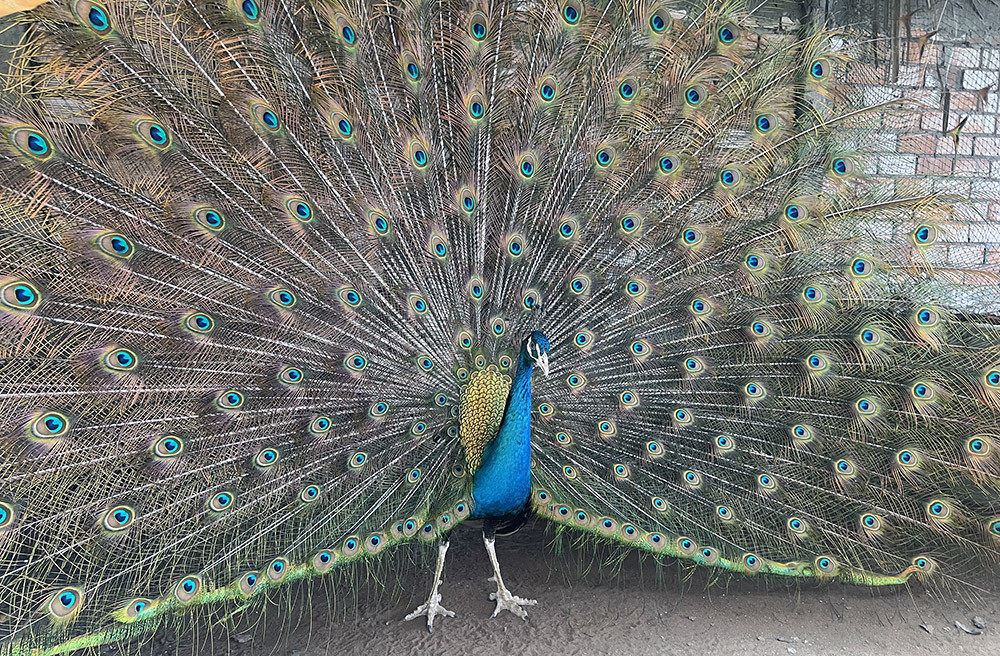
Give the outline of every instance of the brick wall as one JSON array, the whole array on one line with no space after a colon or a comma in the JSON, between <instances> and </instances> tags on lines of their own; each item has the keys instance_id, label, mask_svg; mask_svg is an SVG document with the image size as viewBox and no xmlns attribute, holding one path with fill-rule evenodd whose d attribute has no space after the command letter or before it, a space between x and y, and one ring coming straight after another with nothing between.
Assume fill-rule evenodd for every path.
<instances>
[{"instance_id":1,"label":"brick wall","mask_svg":"<svg viewBox=\"0 0 1000 656\"><path fill-rule=\"evenodd\" d=\"M847 79L872 101L901 96L920 104L915 111L883 117L882 130L864 142L864 151L871 153L867 172L896 185L902 180L922 191L939 191L967 199L946 228L945 247L932 255L934 263L976 266L1000 273L1000 59L1000 9L992 7L993 15L982 15L982 3L942 2L913 2L916 12L908 20L898 18L911 12L907 0L879 3L868 0L845 0L832 7L819 8L838 24L849 24L870 35L873 24L883 36L867 49L864 61L851 65ZM1000 292L993 287L966 300L978 304L993 297L991 309L1000 310ZM949 130L953 129L964 119L957 146Z\"/></svg>"}]
</instances>

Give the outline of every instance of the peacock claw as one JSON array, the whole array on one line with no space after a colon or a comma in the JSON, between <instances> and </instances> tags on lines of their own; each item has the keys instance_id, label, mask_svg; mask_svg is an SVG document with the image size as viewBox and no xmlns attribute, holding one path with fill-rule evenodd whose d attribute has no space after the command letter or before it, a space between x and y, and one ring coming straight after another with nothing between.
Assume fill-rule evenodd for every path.
<instances>
[{"instance_id":1,"label":"peacock claw","mask_svg":"<svg viewBox=\"0 0 1000 656\"><path fill-rule=\"evenodd\" d=\"M528 623L528 615L522 606L532 606L537 604L537 600L520 598L512 594L504 585L494 547L494 538L484 536L484 542L494 569L494 575L487 580L497 583L497 591L490 594L490 600L494 600L498 603L491 617L495 618L502 610L506 610Z\"/></svg>"},{"instance_id":2,"label":"peacock claw","mask_svg":"<svg viewBox=\"0 0 1000 656\"><path fill-rule=\"evenodd\" d=\"M417 609L405 616L404 621L409 621L421 616L427 616L427 630L432 634L434 621L437 616L452 617L457 616L454 612L447 609L440 604L442 597L438 591L441 582L445 558L449 545L449 541L444 541L439 546L439 554L435 574L435 580L426 603L420 605Z\"/></svg>"},{"instance_id":3,"label":"peacock claw","mask_svg":"<svg viewBox=\"0 0 1000 656\"><path fill-rule=\"evenodd\" d=\"M497 592L490 593L490 600L494 600L498 603L491 617L496 618L502 610L506 610L528 622L529 620L526 612L521 606L533 606L537 604L537 600L521 598L512 594L499 584Z\"/></svg>"},{"instance_id":4,"label":"peacock claw","mask_svg":"<svg viewBox=\"0 0 1000 656\"><path fill-rule=\"evenodd\" d=\"M421 616L427 616L427 629L432 634L434 621L437 616L452 617L456 616L455 612L448 610L440 604L442 596L436 590L436 585L434 591L426 603L422 604L415 610L407 615L404 620L409 621Z\"/></svg>"}]
</instances>

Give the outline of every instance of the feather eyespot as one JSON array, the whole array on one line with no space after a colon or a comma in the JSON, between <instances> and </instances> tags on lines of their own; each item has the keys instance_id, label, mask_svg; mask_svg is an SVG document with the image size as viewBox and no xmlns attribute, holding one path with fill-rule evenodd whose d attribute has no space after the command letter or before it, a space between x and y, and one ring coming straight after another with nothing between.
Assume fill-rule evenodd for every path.
<instances>
[{"instance_id":1,"label":"feather eyespot","mask_svg":"<svg viewBox=\"0 0 1000 656\"><path fill-rule=\"evenodd\" d=\"M363 303L363 298L359 291L352 287L343 287L337 290L337 296L343 304L352 309L358 308Z\"/></svg>"},{"instance_id":2,"label":"feather eyespot","mask_svg":"<svg viewBox=\"0 0 1000 656\"><path fill-rule=\"evenodd\" d=\"M807 522L803 519L796 517L790 517L786 522L786 526L793 535L798 536L803 536L807 534L809 528Z\"/></svg>"},{"instance_id":3,"label":"feather eyespot","mask_svg":"<svg viewBox=\"0 0 1000 656\"><path fill-rule=\"evenodd\" d=\"M259 468L264 469L272 467L279 461L280 455L278 450L270 447L266 447L257 453L254 459L254 465Z\"/></svg>"},{"instance_id":4,"label":"feather eyespot","mask_svg":"<svg viewBox=\"0 0 1000 656\"><path fill-rule=\"evenodd\" d=\"M753 122L755 132L761 135L765 135L771 133L778 124L777 118L772 114L761 114L756 116Z\"/></svg>"},{"instance_id":5,"label":"feather eyespot","mask_svg":"<svg viewBox=\"0 0 1000 656\"><path fill-rule=\"evenodd\" d=\"M524 238L519 234L514 234L507 241L507 254L513 258L519 258L525 253L525 245Z\"/></svg>"},{"instance_id":6,"label":"feather eyespot","mask_svg":"<svg viewBox=\"0 0 1000 656\"><path fill-rule=\"evenodd\" d=\"M731 45L740 37L740 29L731 23L728 23L719 28L717 35L719 43L726 45Z\"/></svg>"},{"instance_id":7,"label":"feather eyespot","mask_svg":"<svg viewBox=\"0 0 1000 656\"><path fill-rule=\"evenodd\" d=\"M134 352L123 348L114 348L104 354L103 361L106 367L114 371L121 372L126 372L134 370L138 364L138 358Z\"/></svg>"},{"instance_id":8,"label":"feather eyespot","mask_svg":"<svg viewBox=\"0 0 1000 656\"><path fill-rule=\"evenodd\" d=\"M10 131L8 138L12 146L25 155L37 161L44 161L50 158L54 152L51 141L41 132L30 127L23 126L21 127L16 127Z\"/></svg>"},{"instance_id":9,"label":"feather eyespot","mask_svg":"<svg viewBox=\"0 0 1000 656\"><path fill-rule=\"evenodd\" d=\"M757 320L750 325L750 332L752 337L756 339L764 339L773 336L773 329L769 322L762 320Z\"/></svg>"},{"instance_id":10,"label":"feather eyespot","mask_svg":"<svg viewBox=\"0 0 1000 656\"><path fill-rule=\"evenodd\" d=\"M839 569L839 566L836 560L829 556L822 556L815 559L814 563L817 570L824 575L835 575Z\"/></svg>"},{"instance_id":11,"label":"feather eyespot","mask_svg":"<svg viewBox=\"0 0 1000 656\"><path fill-rule=\"evenodd\" d=\"M658 168L660 173L665 176L670 176L677 172L680 168L680 161L678 157L674 155L664 155L659 160L659 164Z\"/></svg>"},{"instance_id":12,"label":"feather eyespot","mask_svg":"<svg viewBox=\"0 0 1000 656\"><path fill-rule=\"evenodd\" d=\"M340 16L337 20L337 24L343 43L350 48L352 48L356 45L357 39L357 32L354 26L344 17Z\"/></svg>"},{"instance_id":13,"label":"feather eyespot","mask_svg":"<svg viewBox=\"0 0 1000 656\"><path fill-rule=\"evenodd\" d=\"M700 84L696 84L687 88L684 93L685 103L690 107L697 107L703 103L708 94L706 87Z\"/></svg>"},{"instance_id":14,"label":"feather eyespot","mask_svg":"<svg viewBox=\"0 0 1000 656\"><path fill-rule=\"evenodd\" d=\"M824 80L829 72L829 65L827 61L823 59L818 59L811 62L809 68L809 73L811 78L816 81Z\"/></svg>"},{"instance_id":15,"label":"feather eyespot","mask_svg":"<svg viewBox=\"0 0 1000 656\"><path fill-rule=\"evenodd\" d=\"M628 77L619 84L618 89L618 94L621 99L627 102L631 102L635 97L638 91L639 87L638 83L635 78Z\"/></svg>"},{"instance_id":16,"label":"feather eyespot","mask_svg":"<svg viewBox=\"0 0 1000 656\"><path fill-rule=\"evenodd\" d=\"M593 344L595 337L591 331L587 330L581 330L574 337L573 342L575 346L581 349L585 349L589 347Z\"/></svg>"},{"instance_id":17,"label":"feather eyespot","mask_svg":"<svg viewBox=\"0 0 1000 656\"><path fill-rule=\"evenodd\" d=\"M269 565L266 570L266 574L269 580L273 582L280 582L284 577L288 567L288 562L283 558L275 558Z\"/></svg>"},{"instance_id":18,"label":"feather eyespot","mask_svg":"<svg viewBox=\"0 0 1000 656\"><path fill-rule=\"evenodd\" d=\"M140 119L134 123L133 130L140 139L148 145L159 150L165 150L171 145L171 137L169 132L162 124L158 123L151 119Z\"/></svg>"},{"instance_id":19,"label":"feather eyespot","mask_svg":"<svg viewBox=\"0 0 1000 656\"><path fill-rule=\"evenodd\" d=\"M113 27L108 13L106 9L103 5L85 0L78 0L74 4L73 9L73 13L82 24L89 29L100 36L105 36L111 33Z\"/></svg>"},{"instance_id":20,"label":"feather eyespot","mask_svg":"<svg viewBox=\"0 0 1000 656\"><path fill-rule=\"evenodd\" d=\"M234 495L227 491L222 491L211 497L208 504L210 509L217 514L225 511L232 507L234 503Z\"/></svg>"},{"instance_id":21,"label":"feather eyespot","mask_svg":"<svg viewBox=\"0 0 1000 656\"><path fill-rule=\"evenodd\" d=\"M433 370L434 366L433 360L427 355L419 355L415 358L415 362L422 371L427 372Z\"/></svg>"},{"instance_id":22,"label":"feather eyespot","mask_svg":"<svg viewBox=\"0 0 1000 656\"><path fill-rule=\"evenodd\" d=\"M822 288L813 285L809 285L802 289L801 297L808 305L813 305L821 303L825 298L825 293Z\"/></svg>"},{"instance_id":23,"label":"feather eyespot","mask_svg":"<svg viewBox=\"0 0 1000 656\"><path fill-rule=\"evenodd\" d=\"M691 248L697 247L704 243L705 239L705 234L700 228L692 226L684 229L681 233L681 244L686 247Z\"/></svg>"},{"instance_id":24,"label":"feather eyespot","mask_svg":"<svg viewBox=\"0 0 1000 656\"><path fill-rule=\"evenodd\" d=\"M260 16L259 6L255 0L242 0L239 4L241 12L246 20L253 24L259 22L259 14Z\"/></svg>"},{"instance_id":25,"label":"feather eyespot","mask_svg":"<svg viewBox=\"0 0 1000 656\"><path fill-rule=\"evenodd\" d=\"M485 292L485 286L482 280L478 276L474 276L469 282L468 289L469 294L472 299L477 302L483 299Z\"/></svg>"},{"instance_id":26,"label":"feather eyespot","mask_svg":"<svg viewBox=\"0 0 1000 656\"><path fill-rule=\"evenodd\" d=\"M217 233L222 231L226 228L227 222L225 217L220 211L210 207L201 207L192 211L191 216L195 223L212 233Z\"/></svg>"},{"instance_id":27,"label":"feather eyespot","mask_svg":"<svg viewBox=\"0 0 1000 656\"><path fill-rule=\"evenodd\" d=\"M854 162L852 160L842 157L836 157L830 160L830 172L836 177L840 178L848 176L854 172L855 168Z\"/></svg>"},{"instance_id":28,"label":"feather eyespot","mask_svg":"<svg viewBox=\"0 0 1000 656\"><path fill-rule=\"evenodd\" d=\"M598 423L598 431L600 437L606 439L615 436L617 433L617 428L615 423L610 420L604 420Z\"/></svg>"},{"instance_id":29,"label":"feather eyespot","mask_svg":"<svg viewBox=\"0 0 1000 656\"><path fill-rule=\"evenodd\" d=\"M561 431L556 433L555 438L557 443L561 446L570 446L573 442L572 436L567 432Z\"/></svg>"},{"instance_id":30,"label":"feather eyespot","mask_svg":"<svg viewBox=\"0 0 1000 656\"><path fill-rule=\"evenodd\" d=\"M692 424L694 420L694 416L692 412L685 408L680 408L673 411L672 416L674 423L679 426L686 426Z\"/></svg>"},{"instance_id":31,"label":"feather eyespot","mask_svg":"<svg viewBox=\"0 0 1000 656\"><path fill-rule=\"evenodd\" d=\"M135 512L130 506L121 505L108 510L104 515L102 519L102 524L107 531L114 532L120 532L125 530L131 526L135 519Z\"/></svg>"},{"instance_id":32,"label":"feather eyespot","mask_svg":"<svg viewBox=\"0 0 1000 656\"><path fill-rule=\"evenodd\" d=\"M354 135L354 129L352 123L345 113L339 110L334 110L330 112L329 121L335 132L342 140L349 141Z\"/></svg>"},{"instance_id":33,"label":"feather eyespot","mask_svg":"<svg viewBox=\"0 0 1000 656\"><path fill-rule=\"evenodd\" d=\"M630 354L638 361L642 361L648 358L652 353L652 346L645 340L636 340L630 344L629 349Z\"/></svg>"},{"instance_id":34,"label":"feather eyespot","mask_svg":"<svg viewBox=\"0 0 1000 656\"><path fill-rule=\"evenodd\" d=\"M268 292L268 300L276 306L282 309L289 309L295 306L297 302L297 299L294 293L287 289L283 288L277 288Z\"/></svg>"},{"instance_id":35,"label":"feather eyespot","mask_svg":"<svg viewBox=\"0 0 1000 656\"><path fill-rule=\"evenodd\" d=\"M767 266L767 260L765 256L757 253L749 253L744 260L744 267L752 273L760 273L766 270Z\"/></svg>"},{"instance_id":36,"label":"feather eyespot","mask_svg":"<svg viewBox=\"0 0 1000 656\"><path fill-rule=\"evenodd\" d=\"M48 604L48 610L51 615L58 619L63 619L75 614L79 611L84 601L84 595L82 591L74 587L66 587L55 593Z\"/></svg>"},{"instance_id":37,"label":"feather eyespot","mask_svg":"<svg viewBox=\"0 0 1000 656\"><path fill-rule=\"evenodd\" d=\"M654 33L658 35L663 34L667 29L671 21L670 15L666 9L660 8L655 11L650 15L649 22L649 26Z\"/></svg>"},{"instance_id":38,"label":"feather eyespot","mask_svg":"<svg viewBox=\"0 0 1000 656\"><path fill-rule=\"evenodd\" d=\"M373 209L367 212L367 217L369 224L376 235L380 237L384 237L390 234L391 224L389 220L382 211Z\"/></svg>"},{"instance_id":39,"label":"feather eyespot","mask_svg":"<svg viewBox=\"0 0 1000 656\"><path fill-rule=\"evenodd\" d=\"M721 171L718 178L721 185L726 188L733 188L739 185L742 180L742 174L740 170L735 168L726 168Z\"/></svg>"},{"instance_id":40,"label":"feather eyespot","mask_svg":"<svg viewBox=\"0 0 1000 656\"><path fill-rule=\"evenodd\" d=\"M610 146L604 146L597 151L594 157L594 161L599 168L605 169L609 167L614 163L616 156L616 152L614 148Z\"/></svg>"},{"instance_id":41,"label":"feather eyespot","mask_svg":"<svg viewBox=\"0 0 1000 656\"><path fill-rule=\"evenodd\" d=\"M796 224L802 223L809 218L809 213L807 208L803 205L795 203L790 203L784 206L783 215L784 219L791 223Z\"/></svg>"},{"instance_id":42,"label":"feather eyespot","mask_svg":"<svg viewBox=\"0 0 1000 656\"><path fill-rule=\"evenodd\" d=\"M528 180L534 176L537 170L538 164L537 159L533 153L524 153L518 158L517 168L518 172L523 179Z\"/></svg>"},{"instance_id":43,"label":"feather eyespot","mask_svg":"<svg viewBox=\"0 0 1000 656\"><path fill-rule=\"evenodd\" d=\"M58 412L50 412L39 414L30 425L30 432L33 437L40 440L54 439L63 437L68 433L70 426L70 422L66 416Z\"/></svg>"},{"instance_id":44,"label":"feather eyespot","mask_svg":"<svg viewBox=\"0 0 1000 656\"><path fill-rule=\"evenodd\" d=\"M564 218L558 227L558 232L559 238L565 241L572 240L576 235L578 230L579 224L577 220L572 218Z\"/></svg>"},{"instance_id":45,"label":"feather eyespot","mask_svg":"<svg viewBox=\"0 0 1000 656\"><path fill-rule=\"evenodd\" d=\"M856 469L853 463L846 459L839 459L834 464L834 471L838 476L847 477L852 477L856 474Z\"/></svg>"},{"instance_id":46,"label":"feather eyespot","mask_svg":"<svg viewBox=\"0 0 1000 656\"><path fill-rule=\"evenodd\" d=\"M542 80L538 87L538 93L543 102L548 103L552 102L555 98L558 92L558 85L555 79L551 76Z\"/></svg>"},{"instance_id":47,"label":"feather eyespot","mask_svg":"<svg viewBox=\"0 0 1000 656\"><path fill-rule=\"evenodd\" d=\"M3 286L0 290L0 301L10 309L24 311L31 311L38 307L42 298L38 288L26 281L16 281Z\"/></svg>"},{"instance_id":48,"label":"feather eyespot","mask_svg":"<svg viewBox=\"0 0 1000 656\"><path fill-rule=\"evenodd\" d=\"M416 293L410 293L407 297L408 306L414 313L421 316L427 314L429 308L427 303L421 295Z\"/></svg>"},{"instance_id":49,"label":"feather eyespot","mask_svg":"<svg viewBox=\"0 0 1000 656\"><path fill-rule=\"evenodd\" d=\"M348 463L350 467L356 469L361 467L367 462L368 458L368 454L364 452L358 452L351 456Z\"/></svg>"},{"instance_id":50,"label":"feather eyespot","mask_svg":"<svg viewBox=\"0 0 1000 656\"><path fill-rule=\"evenodd\" d=\"M285 201L285 211L291 218L300 223L310 223L313 219L313 210L311 205L301 198L292 197Z\"/></svg>"},{"instance_id":51,"label":"feather eyespot","mask_svg":"<svg viewBox=\"0 0 1000 656\"><path fill-rule=\"evenodd\" d=\"M935 499L926 504L925 509L930 519L934 521L946 521L951 517L953 510L951 504L943 500Z\"/></svg>"},{"instance_id":52,"label":"feather eyespot","mask_svg":"<svg viewBox=\"0 0 1000 656\"><path fill-rule=\"evenodd\" d=\"M401 66L406 80L415 85L420 80L421 74L421 70L419 65L414 56L411 52L407 51L403 53L401 60Z\"/></svg>"},{"instance_id":53,"label":"feather eyespot","mask_svg":"<svg viewBox=\"0 0 1000 656\"><path fill-rule=\"evenodd\" d=\"M761 474L757 476L757 481L758 489L763 492L771 492L777 488L777 484L773 476L766 474Z\"/></svg>"},{"instance_id":54,"label":"feather eyespot","mask_svg":"<svg viewBox=\"0 0 1000 656\"><path fill-rule=\"evenodd\" d=\"M534 290L528 290L524 292L521 301L522 307L526 310L532 310L536 308L540 305L540 296L538 291Z\"/></svg>"},{"instance_id":55,"label":"feather eyespot","mask_svg":"<svg viewBox=\"0 0 1000 656\"><path fill-rule=\"evenodd\" d=\"M915 229L911 234L911 240L917 248L927 247L935 244L938 238L938 229L932 225L922 224Z\"/></svg>"},{"instance_id":56,"label":"feather eyespot","mask_svg":"<svg viewBox=\"0 0 1000 656\"><path fill-rule=\"evenodd\" d=\"M344 361L345 366L350 370L357 373L364 371L368 365L368 359L361 355L356 353L347 356Z\"/></svg>"},{"instance_id":57,"label":"feather eyespot","mask_svg":"<svg viewBox=\"0 0 1000 656\"><path fill-rule=\"evenodd\" d=\"M429 156L427 147L422 143L418 141L412 141L409 146L409 150L410 160L415 167L419 170L426 168L429 162Z\"/></svg>"},{"instance_id":58,"label":"feather eyespot","mask_svg":"<svg viewBox=\"0 0 1000 656\"><path fill-rule=\"evenodd\" d=\"M155 606L151 600L144 598L134 598L127 603L122 610L125 615L126 621L131 621L137 619L142 615L151 611Z\"/></svg>"},{"instance_id":59,"label":"feather eyespot","mask_svg":"<svg viewBox=\"0 0 1000 656\"><path fill-rule=\"evenodd\" d=\"M875 269L874 264L869 260L861 257L853 259L849 271L851 276L856 279L866 279L871 277Z\"/></svg>"},{"instance_id":60,"label":"feather eyespot","mask_svg":"<svg viewBox=\"0 0 1000 656\"><path fill-rule=\"evenodd\" d=\"M332 425L332 421L329 417L323 416L315 417L310 423L309 428L310 433L317 435L321 435L327 433L330 429Z\"/></svg>"},{"instance_id":61,"label":"feather eyespot","mask_svg":"<svg viewBox=\"0 0 1000 656\"><path fill-rule=\"evenodd\" d=\"M648 291L648 285L642 280L634 279L628 281L625 286L625 295L634 300L641 300Z\"/></svg>"},{"instance_id":62,"label":"feather eyespot","mask_svg":"<svg viewBox=\"0 0 1000 656\"><path fill-rule=\"evenodd\" d=\"M468 113L470 118L474 121L479 121L484 117L486 109L486 101L484 96L477 91L470 95L467 101Z\"/></svg>"},{"instance_id":63,"label":"feather eyespot","mask_svg":"<svg viewBox=\"0 0 1000 656\"><path fill-rule=\"evenodd\" d=\"M570 280L570 289L574 295L581 295L589 291L591 284L591 280L589 276L583 274L579 274Z\"/></svg>"},{"instance_id":64,"label":"feather eyespot","mask_svg":"<svg viewBox=\"0 0 1000 656\"><path fill-rule=\"evenodd\" d=\"M320 488L315 485L308 485L300 492L299 499L304 503L311 503L319 499L320 493Z\"/></svg>"},{"instance_id":65,"label":"feather eyespot","mask_svg":"<svg viewBox=\"0 0 1000 656\"><path fill-rule=\"evenodd\" d=\"M468 26L470 37L476 42L482 42L487 36L489 23L485 15L479 11L475 11L470 18Z\"/></svg>"},{"instance_id":66,"label":"feather eyespot","mask_svg":"<svg viewBox=\"0 0 1000 656\"><path fill-rule=\"evenodd\" d=\"M583 7L579 0L565 0L561 5L560 14L564 22L569 25L577 25L582 17L583 11Z\"/></svg>"},{"instance_id":67,"label":"feather eyespot","mask_svg":"<svg viewBox=\"0 0 1000 656\"><path fill-rule=\"evenodd\" d=\"M389 408L388 404L384 402L376 402L370 407L369 411L369 415L374 418L378 418L384 416L387 412Z\"/></svg>"},{"instance_id":68,"label":"feather eyespot","mask_svg":"<svg viewBox=\"0 0 1000 656\"><path fill-rule=\"evenodd\" d=\"M105 254L117 259L128 260L134 255L135 249L133 243L126 237L118 233L106 233L98 236L94 241L99 250Z\"/></svg>"},{"instance_id":69,"label":"feather eyespot","mask_svg":"<svg viewBox=\"0 0 1000 656\"><path fill-rule=\"evenodd\" d=\"M691 314L698 318L706 317L712 313L713 308L710 302L704 299L696 298L690 303L689 307Z\"/></svg>"},{"instance_id":70,"label":"feather eyespot","mask_svg":"<svg viewBox=\"0 0 1000 656\"><path fill-rule=\"evenodd\" d=\"M12 525L16 517L13 506L7 502L0 501L0 532Z\"/></svg>"},{"instance_id":71,"label":"feather eyespot","mask_svg":"<svg viewBox=\"0 0 1000 656\"><path fill-rule=\"evenodd\" d=\"M176 457L182 454L184 450L184 443L182 439L176 436L171 435L167 435L160 438L153 444L152 451L154 456L160 459L167 459Z\"/></svg>"},{"instance_id":72,"label":"feather eyespot","mask_svg":"<svg viewBox=\"0 0 1000 656\"><path fill-rule=\"evenodd\" d=\"M983 379L985 386L989 389L1000 389L1000 368L992 368L986 372Z\"/></svg>"},{"instance_id":73,"label":"feather eyespot","mask_svg":"<svg viewBox=\"0 0 1000 656\"><path fill-rule=\"evenodd\" d=\"M428 249L433 257L439 260L444 260L448 255L448 246L443 237L435 232L430 237L428 245Z\"/></svg>"},{"instance_id":74,"label":"feather eyespot","mask_svg":"<svg viewBox=\"0 0 1000 656\"><path fill-rule=\"evenodd\" d=\"M624 235L630 236L636 234L640 229L643 223L643 221L641 217L633 215L626 215L620 221L620 232Z\"/></svg>"},{"instance_id":75,"label":"feather eyespot","mask_svg":"<svg viewBox=\"0 0 1000 656\"><path fill-rule=\"evenodd\" d=\"M458 204L462 211L468 214L472 214L475 210L477 206L477 198L472 189L468 187L463 187L459 194Z\"/></svg>"},{"instance_id":76,"label":"feather eyespot","mask_svg":"<svg viewBox=\"0 0 1000 656\"><path fill-rule=\"evenodd\" d=\"M500 338L505 334L506 330L506 324L503 319L498 317L493 320L491 324L491 331L495 338Z\"/></svg>"},{"instance_id":77,"label":"feather eyespot","mask_svg":"<svg viewBox=\"0 0 1000 656\"><path fill-rule=\"evenodd\" d=\"M697 473L691 470L687 470L682 473L682 479L684 483L692 487L696 488L701 486L702 482L701 476Z\"/></svg>"},{"instance_id":78,"label":"feather eyespot","mask_svg":"<svg viewBox=\"0 0 1000 656\"><path fill-rule=\"evenodd\" d=\"M736 447L735 439L729 436L723 435L718 435L713 440L716 451L721 455L734 451Z\"/></svg>"},{"instance_id":79,"label":"feather eyespot","mask_svg":"<svg viewBox=\"0 0 1000 656\"><path fill-rule=\"evenodd\" d=\"M282 126L279 117L271 107L265 103L260 101L250 102L250 109L251 115L258 126L268 133L274 134L279 132Z\"/></svg>"},{"instance_id":80,"label":"feather eyespot","mask_svg":"<svg viewBox=\"0 0 1000 656\"><path fill-rule=\"evenodd\" d=\"M639 406L640 402L638 394L630 390L626 390L619 394L619 400L620 404L623 409L631 409Z\"/></svg>"},{"instance_id":81,"label":"feather eyespot","mask_svg":"<svg viewBox=\"0 0 1000 656\"><path fill-rule=\"evenodd\" d=\"M221 393L216 399L216 404L219 408L227 410L232 410L241 408L244 404L245 400L245 396L240 392L233 390L229 390Z\"/></svg>"},{"instance_id":82,"label":"feather eyespot","mask_svg":"<svg viewBox=\"0 0 1000 656\"><path fill-rule=\"evenodd\" d=\"M992 447L990 441L982 437L971 437L966 443L966 452L971 456L981 458L989 455Z\"/></svg>"}]
</instances>

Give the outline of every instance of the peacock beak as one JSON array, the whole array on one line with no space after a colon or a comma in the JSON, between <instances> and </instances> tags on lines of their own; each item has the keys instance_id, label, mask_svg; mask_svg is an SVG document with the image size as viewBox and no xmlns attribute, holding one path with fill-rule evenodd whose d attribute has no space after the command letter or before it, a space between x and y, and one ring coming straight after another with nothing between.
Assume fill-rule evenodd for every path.
<instances>
[{"instance_id":1,"label":"peacock beak","mask_svg":"<svg viewBox=\"0 0 1000 656\"><path fill-rule=\"evenodd\" d=\"M543 352L536 360L536 362L539 366L546 377L549 375L549 369L548 354Z\"/></svg>"}]
</instances>

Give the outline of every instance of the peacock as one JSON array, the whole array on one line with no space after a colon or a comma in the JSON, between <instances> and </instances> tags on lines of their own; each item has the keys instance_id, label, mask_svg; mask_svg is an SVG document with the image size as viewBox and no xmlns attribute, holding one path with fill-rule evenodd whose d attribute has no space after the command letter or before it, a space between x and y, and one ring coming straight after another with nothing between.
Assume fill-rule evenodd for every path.
<instances>
[{"instance_id":1,"label":"peacock","mask_svg":"<svg viewBox=\"0 0 1000 656\"><path fill-rule=\"evenodd\" d=\"M1000 552L1000 321L985 310L998 282L991 272L946 264L940 255L963 198L875 176L864 145L885 117L914 110L901 98L873 98L845 82L868 42L816 20L788 25L765 20L761 3L718 0L54 0L12 19L25 28L0 103L0 655L49 656L142 636L170 622L257 612L294 582L319 583L335 572L370 572L393 549L437 555L428 600L406 618L449 627L440 587L452 528L478 521L494 572L496 609L526 620L534 600L520 598L504 584L494 543L536 515L556 532L732 575L975 591L995 583Z\"/></svg>"}]
</instances>

